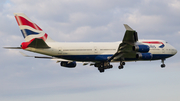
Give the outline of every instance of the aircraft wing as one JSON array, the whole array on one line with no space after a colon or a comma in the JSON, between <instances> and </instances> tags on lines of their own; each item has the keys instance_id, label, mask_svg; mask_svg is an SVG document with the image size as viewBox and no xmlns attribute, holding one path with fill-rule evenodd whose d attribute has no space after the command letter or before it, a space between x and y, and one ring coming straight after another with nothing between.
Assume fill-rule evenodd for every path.
<instances>
[{"instance_id":1,"label":"aircraft wing","mask_svg":"<svg viewBox=\"0 0 180 101\"><path fill-rule=\"evenodd\" d=\"M107 61L124 61L124 58L134 58L136 57L136 53L137 52L133 51L133 47L136 42L138 41L138 37L137 32L130 27L126 24L124 24L124 25L126 29L126 31L123 39L121 44L119 46L117 52Z\"/></svg>"},{"instance_id":2,"label":"aircraft wing","mask_svg":"<svg viewBox=\"0 0 180 101\"><path fill-rule=\"evenodd\" d=\"M132 44L134 44L137 40L138 42L138 36L136 31L131 28L126 24L124 24L124 25L126 29L126 31L123 39L123 43Z\"/></svg>"}]
</instances>

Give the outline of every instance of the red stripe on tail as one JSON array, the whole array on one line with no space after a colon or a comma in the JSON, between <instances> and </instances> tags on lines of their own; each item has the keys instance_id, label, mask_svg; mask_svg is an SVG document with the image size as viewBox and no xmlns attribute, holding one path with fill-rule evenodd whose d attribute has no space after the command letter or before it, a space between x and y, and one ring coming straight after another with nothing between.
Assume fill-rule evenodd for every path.
<instances>
[{"instance_id":1,"label":"red stripe on tail","mask_svg":"<svg viewBox=\"0 0 180 101\"><path fill-rule=\"evenodd\" d=\"M24 18L20 16L15 16L15 17L17 21L19 26L23 25L31 27L36 30L42 31L42 29L37 25L36 24L31 22ZM20 21L19 22L19 20L20 20Z\"/></svg>"}]
</instances>

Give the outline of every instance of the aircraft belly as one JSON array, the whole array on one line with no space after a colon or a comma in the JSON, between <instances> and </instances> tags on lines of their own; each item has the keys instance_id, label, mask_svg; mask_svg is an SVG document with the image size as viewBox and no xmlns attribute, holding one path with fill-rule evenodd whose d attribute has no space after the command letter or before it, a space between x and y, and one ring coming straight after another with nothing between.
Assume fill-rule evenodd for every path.
<instances>
[{"instance_id":1,"label":"aircraft belly","mask_svg":"<svg viewBox=\"0 0 180 101\"><path fill-rule=\"evenodd\" d=\"M155 60L168 58L174 55L170 54L153 54L153 56L152 60Z\"/></svg>"},{"instance_id":2,"label":"aircraft belly","mask_svg":"<svg viewBox=\"0 0 180 101\"><path fill-rule=\"evenodd\" d=\"M69 60L78 61L107 61L109 56L110 57L114 54L110 54L108 55L66 55L56 56L56 57L65 59Z\"/></svg>"}]
</instances>

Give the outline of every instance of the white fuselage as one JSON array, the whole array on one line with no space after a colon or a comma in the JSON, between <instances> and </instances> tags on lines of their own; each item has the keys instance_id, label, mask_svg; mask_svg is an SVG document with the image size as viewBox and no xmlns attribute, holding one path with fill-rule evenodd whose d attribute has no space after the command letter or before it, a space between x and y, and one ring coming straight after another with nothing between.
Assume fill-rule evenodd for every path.
<instances>
[{"instance_id":1,"label":"white fuselage","mask_svg":"<svg viewBox=\"0 0 180 101\"><path fill-rule=\"evenodd\" d=\"M41 49L31 48L27 48L26 50L51 56L59 58L71 60L76 61L104 61L106 60L117 52L117 50L121 42L85 42L81 43L77 42L55 42L50 42L46 43L52 48L46 49ZM154 60L166 58L170 57L177 53L177 50L165 41L161 40L139 40L138 42L149 46L150 48L149 52L147 53L151 53L155 57L150 60ZM161 42L165 45L164 46L160 48L161 44L147 43L142 43L145 41L145 42L150 41L156 41ZM137 61L137 59L132 59L135 61ZM128 61L127 59L126 61Z\"/></svg>"}]
</instances>

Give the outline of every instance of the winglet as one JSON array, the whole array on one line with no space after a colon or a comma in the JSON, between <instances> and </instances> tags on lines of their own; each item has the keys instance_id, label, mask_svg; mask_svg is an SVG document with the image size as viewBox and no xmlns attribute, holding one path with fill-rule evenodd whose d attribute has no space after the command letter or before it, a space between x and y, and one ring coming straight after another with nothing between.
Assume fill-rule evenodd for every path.
<instances>
[{"instance_id":1,"label":"winglet","mask_svg":"<svg viewBox=\"0 0 180 101\"><path fill-rule=\"evenodd\" d=\"M125 26L126 30L123 40L124 44L125 42L128 43L126 42L130 43L133 43L137 41L138 41L138 36L137 32L130 27L126 24L123 25Z\"/></svg>"},{"instance_id":2,"label":"winglet","mask_svg":"<svg viewBox=\"0 0 180 101\"><path fill-rule=\"evenodd\" d=\"M131 31L135 31L133 29L126 24L124 24L125 29Z\"/></svg>"}]
</instances>

